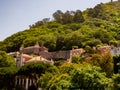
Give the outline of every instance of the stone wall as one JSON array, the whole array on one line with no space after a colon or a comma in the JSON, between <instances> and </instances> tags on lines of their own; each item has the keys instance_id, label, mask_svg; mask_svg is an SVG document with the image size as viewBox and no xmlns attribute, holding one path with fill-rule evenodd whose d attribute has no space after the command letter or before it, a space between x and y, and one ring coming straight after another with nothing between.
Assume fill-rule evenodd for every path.
<instances>
[{"instance_id":1,"label":"stone wall","mask_svg":"<svg viewBox=\"0 0 120 90\"><path fill-rule=\"evenodd\" d=\"M49 60L53 59L57 59L55 58L59 59L62 58L60 59L65 59L66 60L70 58L70 51L60 51L56 52L39 52L39 55Z\"/></svg>"},{"instance_id":2,"label":"stone wall","mask_svg":"<svg viewBox=\"0 0 120 90\"><path fill-rule=\"evenodd\" d=\"M52 58L55 59L57 58L60 59L58 58L62 59L66 59L64 60L70 59L70 51L60 51L56 52L51 52Z\"/></svg>"},{"instance_id":3,"label":"stone wall","mask_svg":"<svg viewBox=\"0 0 120 90\"><path fill-rule=\"evenodd\" d=\"M28 54L34 54L39 55L39 49L41 48L37 47L31 47L27 48L24 48L22 51L23 53Z\"/></svg>"}]
</instances>

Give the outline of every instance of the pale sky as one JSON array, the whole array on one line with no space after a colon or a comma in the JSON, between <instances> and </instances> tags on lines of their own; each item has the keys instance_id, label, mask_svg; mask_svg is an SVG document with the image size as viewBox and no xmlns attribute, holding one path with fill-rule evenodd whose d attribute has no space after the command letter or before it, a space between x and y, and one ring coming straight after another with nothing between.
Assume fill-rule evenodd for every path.
<instances>
[{"instance_id":1,"label":"pale sky","mask_svg":"<svg viewBox=\"0 0 120 90\"><path fill-rule=\"evenodd\" d=\"M98 4L102 2L103 3L109 2L111 0L0 0L0 41L3 40L9 36L13 34L19 32L17 31L22 31L29 28L29 25L33 24L38 21L43 19L44 18L51 18L53 13L58 10L60 10L64 12L67 10L74 10L72 11L78 10L78 9L82 11L86 9L87 8L91 8Z\"/></svg>"}]
</instances>

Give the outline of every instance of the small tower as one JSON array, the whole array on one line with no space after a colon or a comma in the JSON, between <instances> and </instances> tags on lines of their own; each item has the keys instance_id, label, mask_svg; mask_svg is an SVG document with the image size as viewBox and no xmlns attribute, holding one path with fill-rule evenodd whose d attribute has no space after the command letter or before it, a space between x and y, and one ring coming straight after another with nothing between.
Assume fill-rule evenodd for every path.
<instances>
[{"instance_id":1,"label":"small tower","mask_svg":"<svg viewBox=\"0 0 120 90\"><path fill-rule=\"evenodd\" d=\"M24 46L24 45L22 44L19 50L21 55L22 52L23 54Z\"/></svg>"},{"instance_id":2,"label":"small tower","mask_svg":"<svg viewBox=\"0 0 120 90\"><path fill-rule=\"evenodd\" d=\"M36 47L40 47L38 42L35 43L37 44L33 45Z\"/></svg>"},{"instance_id":3,"label":"small tower","mask_svg":"<svg viewBox=\"0 0 120 90\"><path fill-rule=\"evenodd\" d=\"M23 64L24 61L23 54L24 45L21 45L19 52L21 52L17 55L16 60L16 64L19 69Z\"/></svg>"},{"instance_id":4,"label":"small tower","mask_svg":"<svg viewBox=\"0 0 120 90\"><path fill-rule=\"evenodd\" d=\"M34 46L33 50L33 54L39 55L40 47L38 42L36 42L36 44Z\"/></svg>"}]
</instances>

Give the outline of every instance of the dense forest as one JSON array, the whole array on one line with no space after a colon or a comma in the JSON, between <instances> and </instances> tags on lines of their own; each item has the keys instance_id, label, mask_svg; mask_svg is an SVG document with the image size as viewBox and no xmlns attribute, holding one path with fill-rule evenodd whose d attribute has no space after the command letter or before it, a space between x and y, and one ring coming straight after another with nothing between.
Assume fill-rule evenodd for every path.
<instances>
[{"instance_id":1,"label":"dense forest","mask_svg":"<svg viewBox=\"0 0 120 90\"><path fill-rule=\"evenodd\" d=\"M11 36L0 42L0 50L8 52L18 51L20 46L23 44L26 46L30 46L36 44L34 43L38 41L41 45L43 45L50 49L48 50L50 51L69 50L74 46L76 46L79 48L85 48L87 45L91 47L106 44L110 44L119 45L120 35L120 2L119 1L110 3L103 4L99 4L93 8L89 8L86 10L82 12L79 10L74 11L70 11L62 12L61 10L57 10L53 15L54 20L50 20L49 18L44 18L43 20L39 21L34 24L29 26L30 28L26 30L19 32L16 33Z\"/></svg>"},{"instance_id":2,"label":"dense forest","mask_svg":"<svg viewBox=\"0 0 120 90\"><path fill-rule=\"evenodd\" d=\"M54 20L50 20L49 18L44 18L43 20L39 21L38 21L32 25L29 26L29 29L19 32L16 33L2 41L0 41L0 89L5 90L16 90L14 84L15 77L20 75L23 76L27 77L37 78L38 85L43 89L41 90L64 90L62 89L71 90L120 90L120 55L112 56L110 52L106 52L102 54L101 53L96 51L95 53L90 52L92 47L98 47L104 45L109 45L120 46L120 1L114 1L116 2L111 2L104 4L102 3L97 5L93 8L89 8L83 12L79 10L62 12L61 10L57 10L53 15ZM24 44L25 47L30 46L36 44L34 43L39 42L40 45L43 45L47 47L51 51L69 50L73 48L83 48L88 50L89 55L85 56L85 53L80 56L74 56L72 57L72 61L71 63L67 63L62 61L59 62L59 64L54 65L43 63L33 63L33 62L25 65L18 69L15 64L14 58L7 55L8 52L18 51L21 45ZM18 90L24 90L23 88L22 88ZM39 78L35 76L40 76Z\"/></svg>"}]
</instances>

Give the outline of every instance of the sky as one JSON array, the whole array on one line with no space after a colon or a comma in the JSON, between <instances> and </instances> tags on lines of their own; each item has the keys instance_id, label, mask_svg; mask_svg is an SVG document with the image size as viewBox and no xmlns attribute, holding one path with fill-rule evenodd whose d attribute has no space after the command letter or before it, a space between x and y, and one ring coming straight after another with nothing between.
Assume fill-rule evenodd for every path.
<instances>
[{"instance_id":1,"label":"sky","mask_svg":"<svg viewBox=\"0 0 120 90\"><path fill-rule=\"evenodd\" d=\"M83 11L88 8L92 8L98 4L103 3L109 2L111 0L0 0L0 41L1 41L15 33L25 30L29 28L29 25L31 25L38 21L43 19L44 18L52 18L52 14L58 10L60 10L64 12L68 10L71 11L71 10L76 11L74 10L79 10Z\"/></svg>"}]
</instances>

